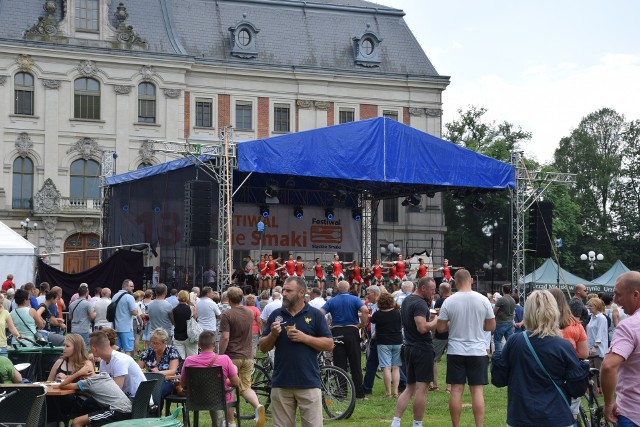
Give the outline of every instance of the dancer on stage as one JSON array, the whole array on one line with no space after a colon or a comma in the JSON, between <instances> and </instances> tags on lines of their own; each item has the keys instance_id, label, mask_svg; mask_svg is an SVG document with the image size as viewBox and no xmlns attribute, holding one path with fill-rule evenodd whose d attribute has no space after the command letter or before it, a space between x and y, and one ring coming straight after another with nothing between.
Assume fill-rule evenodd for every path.
<instances>
[{"instance_id":1,"label":"dancer on stage","mask_svg":"<svg viewBox=\"0 0 640 427\"><path fill-rule=\"evenodd\" d=\"M326 283L326 278L324 274L324 267L320 262L320 258L316 258L314 267L315 273L313 281L314 281L314 286L318 287L321 291L323 291L325 283Z\"/></svg>"},{"instance_id":2,"label":"dancer on stage","mask_svg":"<svg viewBox=\"0 0 640 427\"><path fill-rule=\"evenodd\" d=\"M459 267L449 266L449 262L448 259L444 259L443 264L443 266L438 269L439 271L443 272L443 282L453 283L455 282L451 274L451 270L456 270L465 268L463 267Z\"/></svg>"},{"instance_id":3,"label":"dancer on stage","mask_svg":"<svg viewBox=\"0 0 640 427\"><path fill-rule=\"evenodd\" d=\"M295 274L296 276L304 278L305 262L303 261L301 256L297 256L296 259L295 270Z\"/></svg>"},{"instance_id":4,"label":"dancer on stage","mask_svg":"<svg viewBox=\"0 0 640 427\"><path fill-rule=\"evenodd\" d=\"M406 270L407 266L406 262L403 260L403 256L400 254L398 254L398 261L386 261L383 263L392 266L395 270L398 281L399 282L407 280Z\"/></svg>"},{"instance_id":5,"label":"dancer on stage","mask_svg":"<svg viewBox=\"0 0 640 427\"><path fill-rule=\"evenodd\" d=\"M426 277L429 269L425 264L423 258L418 258L419 265L416 269L412 269L409 274L416 273L416 279L418 280L424 277Z\"/></svg>"},{"instance_id":6,"label":"dancer on stage","mask_svg":"<svg viewBox=\"0 0 640 427\"><path fill-rule=\"evenodd\" d=\"M394 265L390 267L388 272L389 274L388 280L391 287L391 292L394 292L399 290L400 279L397 275L397 271L395 265Z\"/></svg>"},{"instance_id":7,"label":"dancer on stage","mask_svg":"<svg viewBox=\"0 0 640 427\"><path fill-rule=\"evenodd\" d=\"M266 290L270 288L266 285L267 268L266 257L268 257L264 254L260 256L260 261L258 265L259 277L259 282L260 290Z\"/></svg>"},{"instance_id":8,"label":"dancer on stage","mask_svg":"<svg viewBox=\"0 0 640 427\"><path fill-rule=\"evenodd\" d=\"M296 261L294 260L293 255L292 253L289 253L287 261L285 261L284 266L284 268L286 275L285 279L289 277L295 276Z\"/></svg>"},{"instance_id":9,"label":"dancer on stage","mask_svg":"<svg viewBox=\"0 0 640 427\"><path fill-rule=\"evenodd\" d=\"M334 262L327 264L333 267L334 286L337 288L338 282L344 279L344 271L343 273L344 266L353 264L350 262L343 262L339 260L339 255L334 253Z\"/></svg>"},{"instance_id":10,"label":"dancer on stage","mask_svg":"<svg viewBox=\"0 0 640 427\"><path fill-rule=\"evenodd\" d=\"M276 280L277 276L277 271L284 267L279 267L277 262L280 258L275 259L274 261L272 253L268 255L266 281L267 285L267 289L272 290L275 285Z\"/></svg>"},{"instance_id":11,"label":"dancer on stage","mask_svg":"<svg viewBox=\"0 0 640 427\"><path fill-rule=\"evenodd\" d=\"M361 288L363 281L362 274L362 270L357 260L352 261L352 265L346 269L352 271L353 276L352 281L352 289L350 290L355 290L358 295L360 295Z\"/></svg>"}]
</instances>

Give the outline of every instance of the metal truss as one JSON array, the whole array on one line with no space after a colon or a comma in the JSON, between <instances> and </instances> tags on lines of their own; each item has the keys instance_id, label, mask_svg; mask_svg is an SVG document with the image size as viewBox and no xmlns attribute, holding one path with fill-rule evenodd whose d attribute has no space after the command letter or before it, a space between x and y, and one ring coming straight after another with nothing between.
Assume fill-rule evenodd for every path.
<instances>
[{"instance_id":1,"label":"metal truss","mask_svg":"<svg viewBox=\"0 0 640 427\"><path fill-rule=\"evenodd\" d=\"M234 141L232 127L222 127L219 133L219 140L208 144L195 143L189 140L184 142L152 141L152 151L165 153L186 159L192 162L218 183L218 212L217 217L218 233L216 242L217 246L217 273L218 283L227 286L230 282L230 275L233 270L232 249L231 245L232 237L232 216L233 172L237 167L237 145Z\"/></svg>"},{"instance_id":2,"label":"metal truss","mask_svg":"<svg viewBox=\"0 0 640 427\"><path fill-rule=\"evenodd\" d=\"M372 208L373 202L369 197L361 196L359 205L362 208L361 225L362 251L360 265L363 266L370 266L373 264L372 259Z\"/></svg>"},{"instance_id":3,"label":"metal truss","mask_svg":"<svg viewBox=\"0 0 640 427\"><path fill-rule=\"evenodd\" d=\"M572 185L576 183L576 174L535 171L528 171L524 165L523 151L512 151L510 161L515 171L516 187L510 191L511 199L511 217L513 246L512 263L512 284L519 296L524 297L526 290L524 280L526 271L525 258L526 251L525 246L525 214L532 205L541 198L551 184Z\"/></svg>"}]
</instances>

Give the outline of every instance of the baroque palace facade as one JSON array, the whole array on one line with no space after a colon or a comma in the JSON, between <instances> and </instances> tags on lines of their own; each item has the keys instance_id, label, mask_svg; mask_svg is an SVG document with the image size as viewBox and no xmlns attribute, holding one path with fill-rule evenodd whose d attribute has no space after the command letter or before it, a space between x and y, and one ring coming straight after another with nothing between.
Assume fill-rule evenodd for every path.
<instances>
[{"instance_id":1,"label":"baroque palace facade","mask_svg":"<svg viewBox=\"0 0 640 427\"><path fill-rule=\"evenodd\" d=\"M114 173L121 173L172 159L151 150L149 140L183 141L187 138L216 139L221 126L233 125L237 142L380 116L388 117L440 137L442 94L450 79L438 74L404 21L402 11L359 0L124 0L0 0L0 156L3 165L0 177L0 219L18 231L25 217L39 224L27 237L43 254L98 247L101 233L101 179L105 159L116 157ZM444 225L440 195L422 195L420 206L407 208L398 199L379 203L376 239L382 248L391 243L409 253L423 249L434 250L436 262L442 259ZM48 263L69 272L83 270L97 263L99 254L91 251L49 256ZM350 155L347 146L344 153L327 155Z\"/></svg>"}]
</instances>

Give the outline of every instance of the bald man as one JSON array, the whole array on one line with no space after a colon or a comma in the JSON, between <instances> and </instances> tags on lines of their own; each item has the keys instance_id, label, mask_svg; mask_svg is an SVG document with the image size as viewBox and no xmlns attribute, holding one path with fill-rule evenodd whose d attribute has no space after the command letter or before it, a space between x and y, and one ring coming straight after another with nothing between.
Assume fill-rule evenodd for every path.
<instances>
[{"instance_id":1,"label":"bald man","mask_svg":"<svg viewBox=\"0 0 640 427\"><path fill-rule=\"evenodd\" d=\"M574 296L569 303L570 309L574 317L579 318L585 330L590 319L589 313L583 301L587 298L587 293L586 286L582 284L577 284L574 291Z\"/></svg>"}]
</instances>

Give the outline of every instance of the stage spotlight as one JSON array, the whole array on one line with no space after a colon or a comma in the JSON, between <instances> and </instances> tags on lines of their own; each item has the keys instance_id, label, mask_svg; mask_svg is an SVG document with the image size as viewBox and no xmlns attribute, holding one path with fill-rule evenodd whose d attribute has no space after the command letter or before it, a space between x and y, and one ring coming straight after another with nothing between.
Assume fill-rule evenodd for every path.
<instances>
[{"instance_id":1,"label":"stage spotlight","mask_svg":"<svg viewBox=\"0 0 640 427\"><path fill-rule=\"evenodd\" d=\"M319 185L319 188L323 190L327 190L329 186L327 181L326 180L322 180Z\"/></svg>"},{"instance_id":2,"label":"stage spotlight","mask_svg":"<svg viewBox=\"0 0 640 427\"><path fill-rule=\"evenodd\" d=\"M402 206L406 206L415 207L419 206L421 201L421 195L416 193L410 196L406 197L404 201L402 202Z\"/></svg>"},{"instance_id":3,"label":"stage spotlight","mask_svg":"<svg viewBox=\"0 0 640 427\"><path fill-rule=\"evenodd\" d=\"M301 219L303 216L303 208L300 206L295 206L293 212L294 212L294 216L298 219Z\"/></svg>"},{"instance_id":4,"label":"stage spotlight","mask_svg":"<svg viewBox=\"0 0 640 427\"><path fill-rule=\"evenodd\" d=\"M356 221L361 221L362 217L362 209L360 208L354 208L352 211L352 218Z\"/></svg>"},{"instance_id":5,"label":"stage spotlight","mask_svg":"<svg viewBox=\"0 0 640 427\"><path fill-rule=\"evenodd\" d=\"M436 192L432 190L428 190L430 191L427 191L426 196L429 198L434 198L436 193Z\"/></svg>"},{"instance_id":6,"label":"stage spotlight","mask_svg":"<svg viewBox=\"0 0 640 427\"><path fill-rule=\"evenodd\" d=\"M291 176L289 176L285 183L286 187L291 188L295 187L295 181L293 177Z\"/></svg>"},{"instance_id":7,"label":"stage spotlight","mask_svg":"<svg viewBox=\"0 0 640 427\"><path fill-rule=\"evenodd\" d=\"M336 189L333 194L333 196L334 200L338 203L344 203L349 193L345 190L340 188L341 189Z\"/></svg>"},{"instance_id":8,"label":"stage spotlight","mask_svg":"<svg viewBox=\"0 0 640 427\"><path fill-rule=\"evenodd\" d=\"M332 208L326 208L325 211L325 217L329 220L333 220L334 218L334 209Z\"/></svg>"},{"instance_id":9,"label":"stage spotlight","mask_svg":"<svg viewBox=\"0 0 640 427\"><path fill-rule=\"evenodd\" d=\"M266 197L270 198L274 198L278 196L279 190L279 188L276 182L272 181L270 181L267 185L265 189L265 193Z\"/></svg>"},{"instance_id":10,"label":"stage spotlight","mask_svg":"<svg viewBox=\"0 0 640 427\"><path fill-rule=\"evenodd\" d=\"M480 197L478 197L474 199L472 203L472 207L476 210L479 211L483 210L485 206L485 201Z\"/></svg>"},{"instance_id":11,"label":"stage spotlight","mask_svg":"<svg viewBox=\"0 0 640 427\"><path fill-rule=\"evenodd\" d=\"M267 205L261 205L260 208L260 215L265 218L269 216L269 206Z\"/></svg>"}]
</instances>

